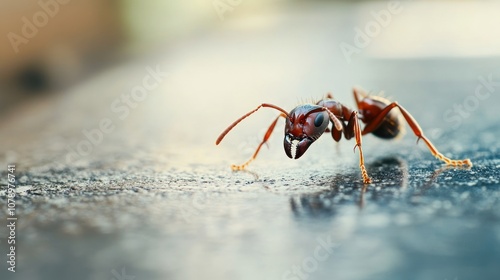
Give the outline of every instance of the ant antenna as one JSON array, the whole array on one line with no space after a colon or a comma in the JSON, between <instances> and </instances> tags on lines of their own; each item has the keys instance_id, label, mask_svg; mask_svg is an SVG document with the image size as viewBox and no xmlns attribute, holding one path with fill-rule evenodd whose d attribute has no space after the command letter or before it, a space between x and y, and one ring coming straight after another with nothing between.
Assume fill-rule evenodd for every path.
<instances>
[{"instance_id":1,"label":"ant antenna","mask_svg":"<svg viewBox=\"0 0 500 280\"><path fill-rule=\"evenodd\" d=\"M288 113L283 109L275 105L271 104L264 103L260 105L255 109L244 115L240 118L234 122L220 134L216 141L216 145L218 145L223 139L226 135L231 130L241 121L257 111L262 107L272 108L277 110L281 112L287 116L285 117L288 117Z\"/></svg>"}]
</instances>

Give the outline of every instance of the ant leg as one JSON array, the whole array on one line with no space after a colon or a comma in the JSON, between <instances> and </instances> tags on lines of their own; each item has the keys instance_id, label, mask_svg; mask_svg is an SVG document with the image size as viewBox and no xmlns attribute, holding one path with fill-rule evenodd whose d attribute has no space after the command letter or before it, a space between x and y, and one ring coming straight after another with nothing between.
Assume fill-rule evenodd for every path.
<instances>
[{"instance_id":1,"label":"ant leg","mask_svg":"<svg viewBox=\"0 0 500 280\"><path fill-rule=\"evenodd\" d=\"M364 163L364 159L361 144L362 146L362 135L358 117L356 111L354 111L351 116L351 118L349 121L350 124L352 122L354 133L356 140L356 145L354 148L358 147L360 160L359 166L361 170L363 181L366 185L372 182L371 178L368 176Z\"/></svg>"},{"instance_id":2,"label":"ant leg","mask_svg":"<svg viewBox=\"0 0 500 280\"><path fill-rule=\"evenodd\" d=\"M333 126L332 129L328 128L327 127L324 133L331 133L332 136L335 141L338 142L341 140L342 134L342 130L337 130L335 126Z\"/></svg>"},{"instance_id":3,"label":"ant leg","mask_svg":"<svg viewBox=\"0 0 500 280\"><path fill-rule=\"evenodd\" d=\"M342 130L337 130L333 125L331 132L331 134L333 138L336 142L339 142L341 140L342 134Z\"/></svg>"},{"instance_id":4,"label":"ant leg","mask_svg":"<svg viewBox=\"0 0 500 280\"><path fill-rule=\"evenodd\" d=\"M282 117L286 118L288 116L283 113L282 113L272 122L267 131L263 139L250 159L243 164L241 165L231 165L232 170L244 170L257 156L263 144L267 142L267 141L270 137L280 117Z\"/></svg>"},{"instance_id":5,"label":"ant leg","mask_svg":"<svg viewBox=\"0 0 500 280\"><path fill-rule=\"evenodd\" d=\"M449 165L457 166L461 166L465 165L472 166L472 162L468 159L460 160L454 160L447 157L440 153L437 149L423 133L423 132L416 120L412 116L410 113L396 102L393 102L383 109L377 117L371 122L366 125L362 133L364 135L373 131L382 123L385 117L390 111L392 109L396 107L399 108L405 119L415 134L418 138L417 143L421 139L425 142L430 151L433 156Z\"/></svg>"},{"instance_id":6,"label":"ant leg","mask_svg":"<svg viewBox=\"0 0 500 280\"><path fill-rule=\"evenodd\" d=\"M357 112L353 110L349 117L349 120L345 130L344 131L344 135L347 140L349 140L353 137L355 136L355 126L357 118Z\"/></svg>"},{"instance_id":7,"label":"ant leg","mask_svg":"<svg viewBox=\"0 0 500 280\"><path fill-rule=\"evenodd\" d=\"M372 181L368 175L364 164L364 159L362 150L361 146L362 142L361 136L362 136L358 118L356 111L354 114L354 130L356 138L356 144L355 149L357 146L359 150L360 164L359 164L362 174L364 183L367 184L371 183Z\"/></svg>"},{"instance_id":8,"label":"ant leg","mask_svg":"<svg viewBox=\"0 0 500 280\"><path fill-rule=\"evenodd\" d=\"M359 105L362 99L364 99L368 95L362 88L354 87L353 89L353 93L357 107L359 108Z\"/></svg>"}]
</instances>

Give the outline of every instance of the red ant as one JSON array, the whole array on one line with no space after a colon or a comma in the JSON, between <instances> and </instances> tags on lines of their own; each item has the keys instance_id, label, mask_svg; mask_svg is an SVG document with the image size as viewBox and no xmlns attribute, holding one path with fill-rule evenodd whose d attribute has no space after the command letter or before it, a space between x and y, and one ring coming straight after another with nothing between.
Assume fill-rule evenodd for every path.
<instances>
[{"instance_id":1,"label":"red ant","mask_svg":"<svg viewBox=\"0 0 500 280\"><path fill-rule=\"evenodd\" d=\"M241 121L257 111L262 107L272 108L282 112L270 125L263 139L250 159L242 165L232 165L232 170L243 170L252 161L256 158L262 146L270 137L280 117L286 118L284 145L285 152L289 158L298 159L304 154L310 145L326 132L330 132L335 141L340 141L343 132L346 140L355 137L356 143L354 149L359 148L360 166L364 184L373 182L366 171L362 149L362 135L372 133L378 137L386 139L394 138L403 132L402 117L404 118L418 138L417 143L421 138L429 149L433 156L449 165L458 166L472 166L470 159L458 160L453 160L441 154L424 134L418 123L407 110L396 102L392 102L380 96L370 96L362 89L354 88L354 97L359 110L352 110L334 99L329 93L326 99L321 100L315 104L307 104L298 106L288 113L277 105L263 103L231 124L216 140L217 146L230 130L234 128ZM365 124L364 130L360 128L359 119ZM396 107L399 109L400 113L391 109ZM331 120L333 127L327 128Z\"/></svg>"}]
</instances>

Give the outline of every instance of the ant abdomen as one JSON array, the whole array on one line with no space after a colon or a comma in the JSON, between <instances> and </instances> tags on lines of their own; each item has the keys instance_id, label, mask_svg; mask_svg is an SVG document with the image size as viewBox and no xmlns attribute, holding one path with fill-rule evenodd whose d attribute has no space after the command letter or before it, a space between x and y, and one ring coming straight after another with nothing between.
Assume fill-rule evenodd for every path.
<instances>
[{"instance_id":1,"label":"ant abdomen","mask_svg":"<svg viewBox=\"0 0 500 280\"><path fill-rule=\"evenodd\" d=\"M384 120L377 129L372 132L375 136L386 139L391 139L396 137L402 133L403 132L403 128L401 124L400 119L401 114L395 110L392 110L384 119Z\"/></svg>"},{"instance_id":2,"label":"ant abdomen","mask_svg":"<svg viewBox=\"0 0 500 280\"><path fill-rule=\"evenodd\" d=\"M385 139L392 139L398 137L404 133L404 127L402 123L402 114L397 110L391 110L385 117L378 127L378 128L373 131L372 134L378 137ZM360 112L371 112L364 115L363 121L366 123L372 121L376 115L377 115L386 107L392 102L380 96L370 96L363 99L360 107L365 107L369 110L366 110L361 109Z\"/></svg>"}]
</instances>

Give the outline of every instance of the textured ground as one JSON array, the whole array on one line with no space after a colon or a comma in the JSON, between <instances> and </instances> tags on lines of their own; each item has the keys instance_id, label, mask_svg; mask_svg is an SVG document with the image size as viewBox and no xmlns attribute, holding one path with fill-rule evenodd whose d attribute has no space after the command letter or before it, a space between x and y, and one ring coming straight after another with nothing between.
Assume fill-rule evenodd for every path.
<instances>
[{"instance_id":1,"label":"textured ground","mask_svg":"<svg viewBox=\"0 0 500 280\"><path fill-rule=\"evenodd\" d=\"M477 77L500 79L499 59L360 59L348 65L338 48L339 41L352 39L352 34L336 30L352 25L352 9L344 7L331 10L320 8L288 12L280 17L262 15L262 26L243 21L187 40L176 48L117 66L60 95L26 104L0 122L2 156L17 165L18 271L14 276L4 269L7 230L0 229L1 261L0 279L437 279L498 279L500 252L500 154L498 112L500 86L495 85L490 96L452 123L443 114L471 98L480 82ZM264 110L242 123L216 148L214 142L219 133L232 121L262 102L269 102L291 109L301 100L319 98L329 91L350 106L354 105L350 90L355 83L375 91L383 90L406 107L420 123L436 146L446 155L457 158L470 158L475 166L471 169L443 168L409 132L400 141L384 141L369 135L363 139L368 172L375 182L363 190L352 141L335 144L328 134L317 141L299 161L288 160L282 149L282 123L268 146L246 172L231 172L228 165L246 160L276 113ZM125 116L112 110L112 104L138 84L157 66L170 74ZM86 137L81 131L96 129L104 118L109 118L115 127L85 155L72 154ZM5 189L1 189L0 204L5 205ZM7 177L2 166L2 181Z\"/></svg>"}]
</instances>

